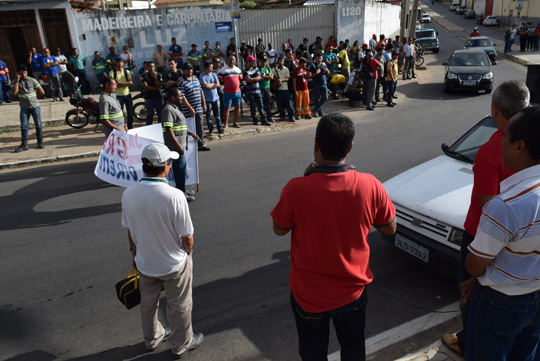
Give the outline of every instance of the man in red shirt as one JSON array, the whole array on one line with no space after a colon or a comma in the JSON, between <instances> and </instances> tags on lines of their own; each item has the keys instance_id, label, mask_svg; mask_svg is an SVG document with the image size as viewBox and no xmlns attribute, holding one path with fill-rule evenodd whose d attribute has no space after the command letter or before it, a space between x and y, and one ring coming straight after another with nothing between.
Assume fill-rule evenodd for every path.
<instances>
[{"instance_id":1,"label":"man in red shirt","mask_svg":"<svg viewBox=\"0 0 540 361\"><path fill-rule=\"evenodd\" d=\"M381 183L373 175L357 172L353 166L346 163L346 156L351 150L355 131L353 122L345 115L337 113L322 116L317 127L314 148L314 162L307 168L304 176L290 180L283 190L279 202L271 212L274 232L282 236L291 231L291 270L289 281L291 291L291 304L295 316L299 340L299 352L303 361L326 360L328 351L329 333L329 323L331 318L341 347L341 361L365 360L365 310L367 299L365 287L374 279L369 266L369 253L368 235L373 225L382 234L393 235L396 229L395 209Z\"/></svg>"},{"instance_id":2,"label":"man in red shirt","mask_svg":"<svg viewBox=\"0 0 540 361\"><path fill-rule=\"evenodd\" d=\"M310 99L309 101L308 79L310 76L306 68L307 61L305 58L301 58L299 62L299 66L293 71L292 76L294 80L293 85L294 92L295 98L295 120L299 120L302 113L302 107L306 119L312 119L311 112L309 105Z\"/></svg>"},{"instance_id":3,"label":"man in red shirt","mask_svg":"<svg viewBox=\"0 0 540 361\"><path fill-rule=\"evenodd\" d=\"M476 279L469 274L465 267L465 258L469 254L468 247L475 237L484 205L500 193L499 183L514 173L514 172L504 166L501 152L502 132L509 120L523 108L529 105L530 96L529 91L525 84L516 80L510 80L502 83L493 93L491 107L492 118L498 129L484 145L478 150L473 168L474 180L470 205L464 225L465 231L462 238L460 256L460 268L459 281L462 295L464 299L471 291ZM443 335L442 340L453 351L460 354L465 350L465 344L469 304L462 301L460 305L463 329L455 335L449 334Z\"/></svg>"},{"instance_id":4,"label":"man in red shirt","mask_svg":"<svg viewBox=\"0 0 540 361\"><path fill-rule=\"evenodd\" d=\"M382 66L378 60L374 59L372 51L368 51L364 61L362 67L366 66L370 71L371 76L367 76L367 72L362 71L364 84L364 88L365 96L364 101L366 105L366 109L373 111L375 103L374 100L375 91L378 77L378 69L382 69Z\"/></svg>"}]
</instances>

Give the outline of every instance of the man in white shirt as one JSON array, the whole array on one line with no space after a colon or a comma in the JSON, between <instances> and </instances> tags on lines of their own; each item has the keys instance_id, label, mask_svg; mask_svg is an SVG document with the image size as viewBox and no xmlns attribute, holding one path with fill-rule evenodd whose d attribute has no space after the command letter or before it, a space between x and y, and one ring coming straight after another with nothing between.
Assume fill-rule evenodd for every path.
<instances>
[{"instance_id":1,"label":"man in white shirt","mask_svg":"<svg viewBox=\"0 0 540 361\"><path fill-rule=\"evenodd\" d=\"M405 57L405 64L403 74L403 80L410 79L411 79L411 71L414 79L417 76L414 74L415 50L415 46L413 43L413 38L409 38L407 43L404 47Z\"/></svg>"},{"instance_id":2,"label":"man in white shirt","mask_svg":"<svg viewBox=\"0 0 540 361\"><path fill-rule=\"evenodd\" d=\"M127 188L122 197L122 225L128 229L128 236L133 257L132 264L140 272L141 312L142 326L145 345L148 351L154 351L159 345L170 337L172 341L172 358L181 359L187 352L199 347L203 340L203 333L193 333L191 320L192 302L192 275L193 227L186 198L182 191L169 185L165 178L171 169L171 160L179 158L179 154L160 143L153 143L144 148L141 156L145 175L139 182ZM167 300L167 316L171 329L165 329L159 321L157 315L157 310L160 294L164 288Z\"/></svg>"}]
</instances>

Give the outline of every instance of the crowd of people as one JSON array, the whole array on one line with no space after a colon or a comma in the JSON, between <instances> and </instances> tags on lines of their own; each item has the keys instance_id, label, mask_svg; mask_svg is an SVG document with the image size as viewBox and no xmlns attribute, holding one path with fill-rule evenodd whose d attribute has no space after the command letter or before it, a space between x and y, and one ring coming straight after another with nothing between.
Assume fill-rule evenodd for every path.
<instances>
[{"instance_id":1,"label":"crowd of people","mask_svg":"<svg viewBox=\"0 0 540 361\"><path fill-rule=\"evenodd\" d=\"M504 54L512 51L512 46L517 39L519 39L520 52L532 51L537 52L540 48L540 23L534 28L531 23L524 23L519 27L515 24L509 27L505 33L504 37L505 41Z\"/></svg>"}]
</instances>

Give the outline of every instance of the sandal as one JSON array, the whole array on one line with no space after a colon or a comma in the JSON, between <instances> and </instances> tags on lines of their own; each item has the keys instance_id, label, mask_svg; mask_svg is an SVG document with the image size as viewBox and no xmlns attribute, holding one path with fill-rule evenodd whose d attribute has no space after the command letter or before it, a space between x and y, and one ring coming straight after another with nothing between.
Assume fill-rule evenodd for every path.
<instances>
[{"instance_id":1,"label":"sandal","mask_svg":"<svg viewBox=\"0 0 540 361\"><path fill-rule=\"evenodd\" d=\"M462 356L462 352L459 346L458 337L452 334L448 333L445 333L441 338L443 343L452 351Z\"/></svg>"}]
</instances>

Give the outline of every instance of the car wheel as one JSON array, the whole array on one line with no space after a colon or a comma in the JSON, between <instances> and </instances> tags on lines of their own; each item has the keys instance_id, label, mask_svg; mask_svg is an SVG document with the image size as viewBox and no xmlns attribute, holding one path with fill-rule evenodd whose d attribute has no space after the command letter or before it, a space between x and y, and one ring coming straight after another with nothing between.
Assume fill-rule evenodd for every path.
<instances>
[{"instance_id":1,"label":"car wheel","mask_svg":"<svg viewBox=\"0 0 540 361\"><path fill-rule=\"evenodd\" d=\"M451 90L450 89L445 83L444 89L444 93L447 94L449 94Z\"/></svg>"},{"instance_id":2,"label":"car wheel","mask_svg":"<svg viewBox=\"0 0 540 361\"><path fill-rule=\"evenodd\" d=\"M490 89L486 89L485 92L487 94L491 93L492 92L492 88L488 88Z\"/></svg>"},{"instance_id":3,"label":"car wheel","mask_svg":"<svg viewBox=\"0 0 540 361\"><path fill-rule=\"evenodd\" d=\"M433 53L436 53L434 54L438 53L440 49L439 48L435 48L434 50L433 48Z\"/></svg>"}]
</instances>

